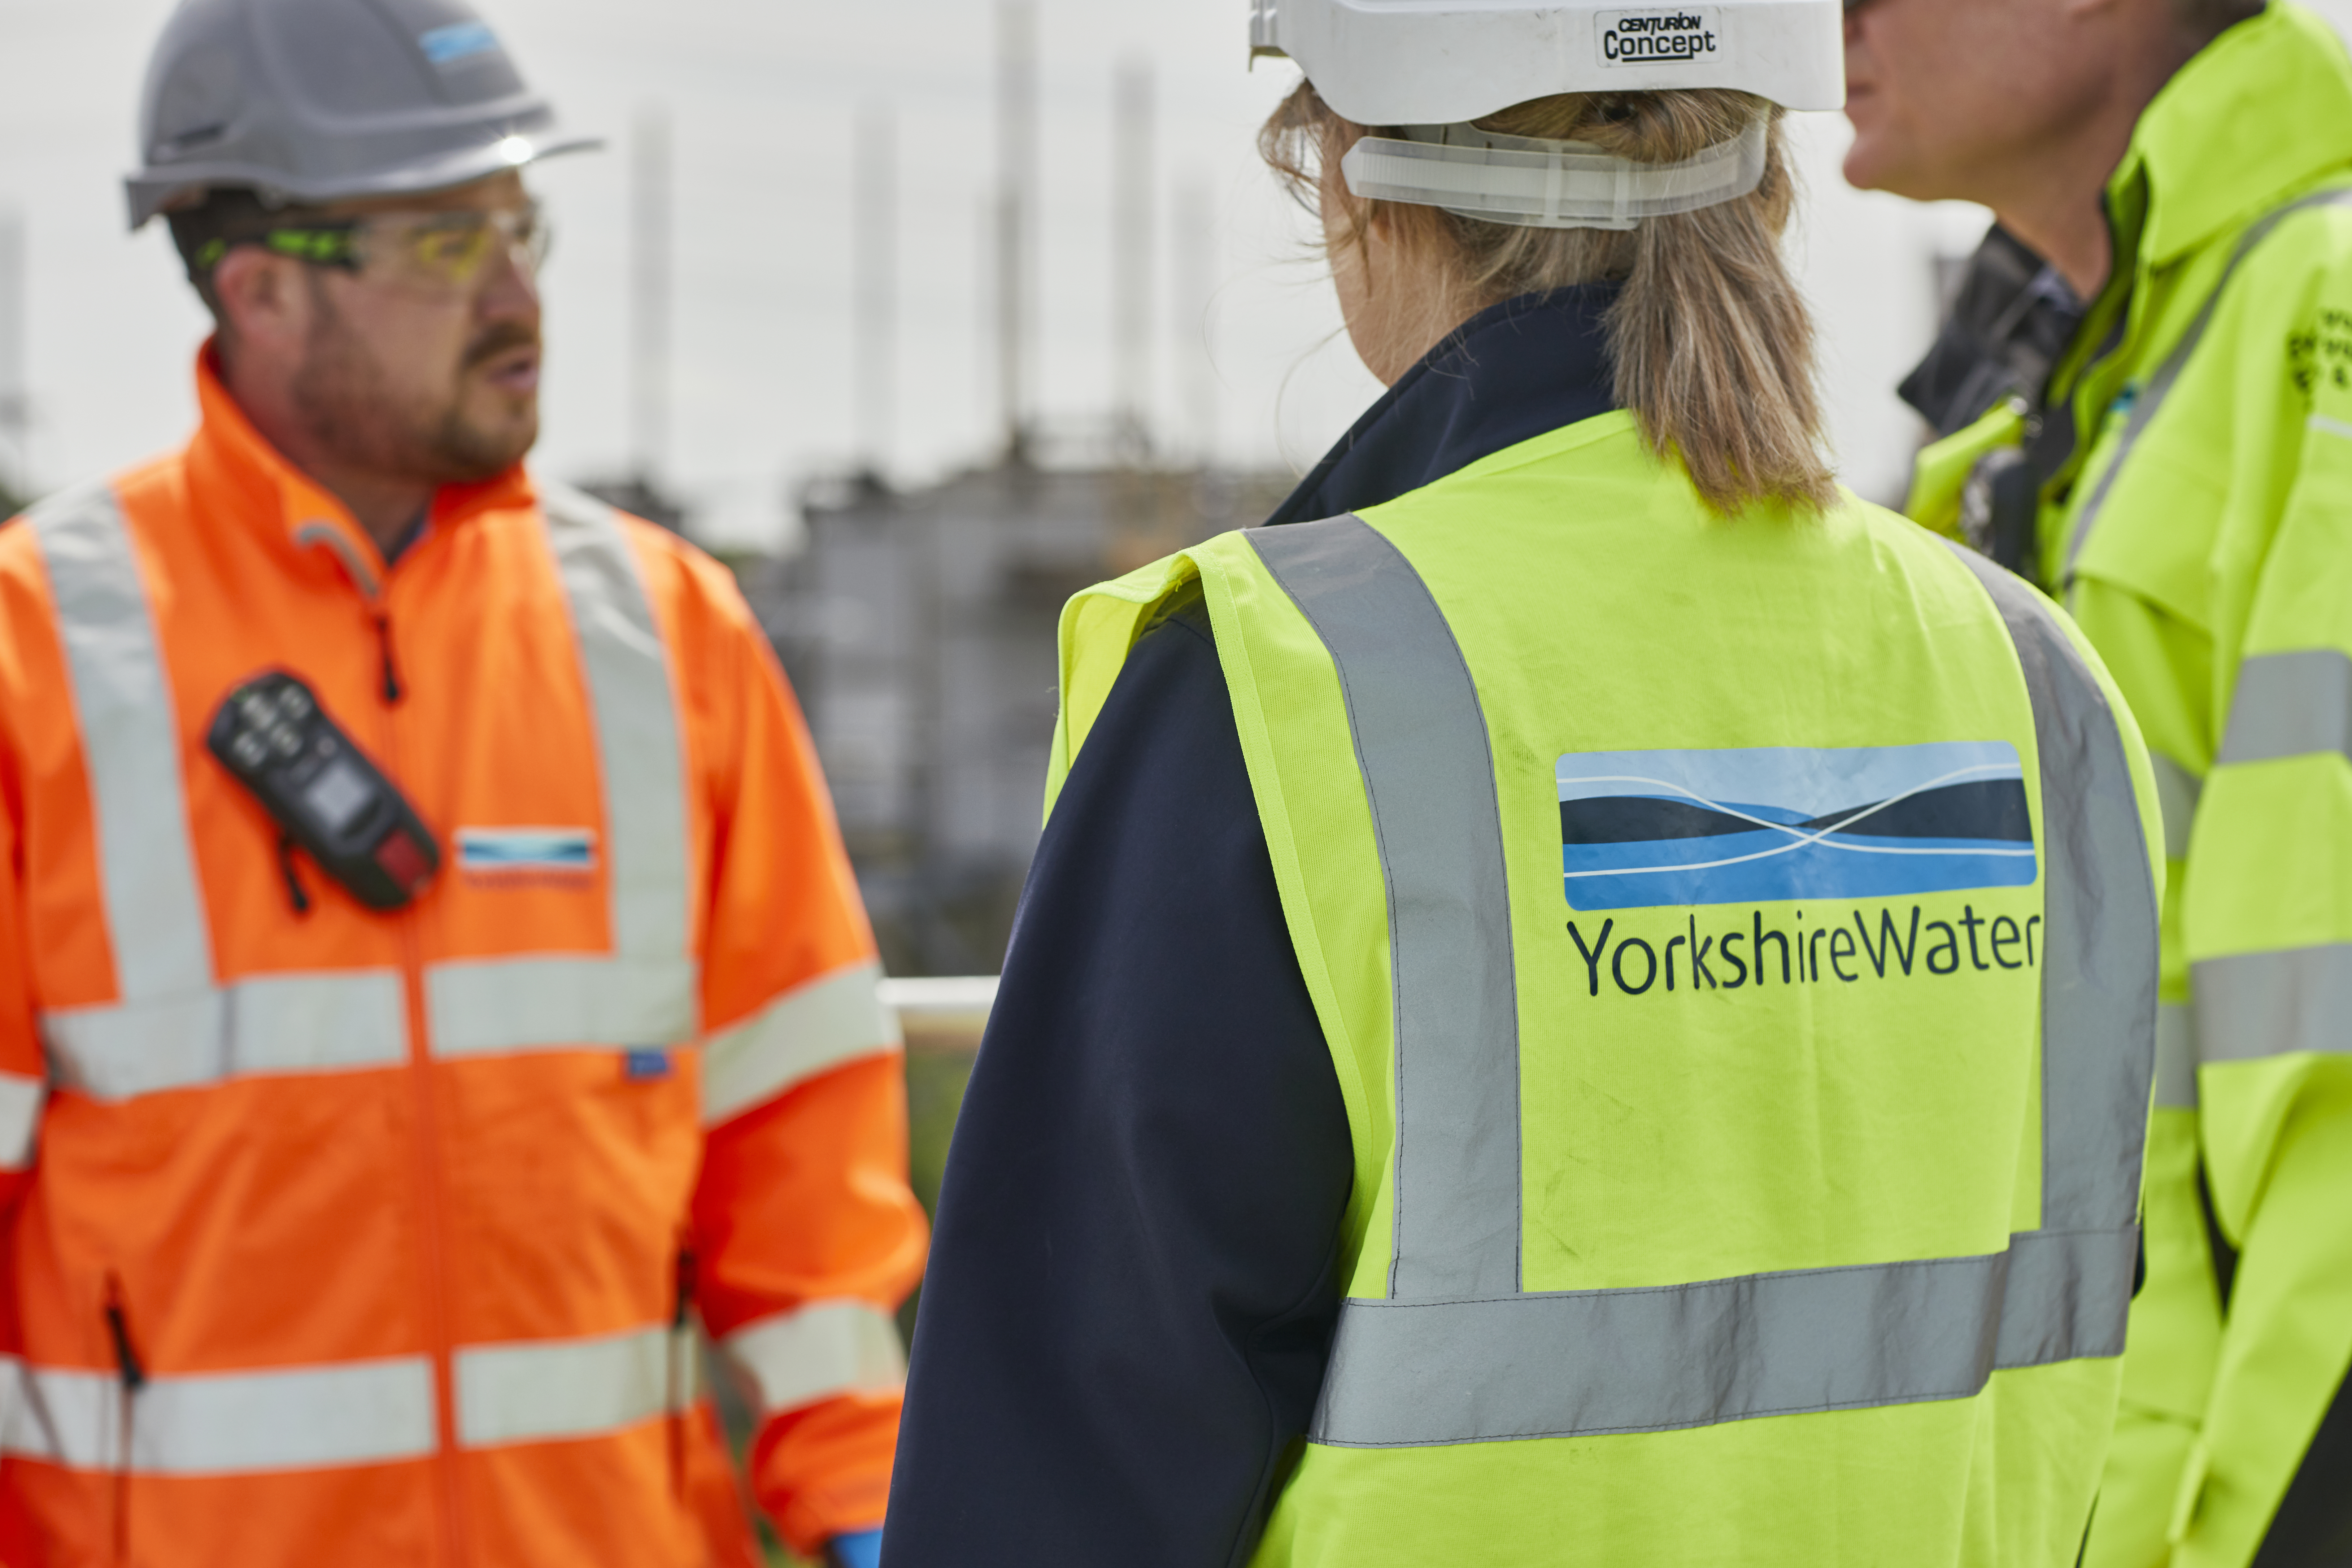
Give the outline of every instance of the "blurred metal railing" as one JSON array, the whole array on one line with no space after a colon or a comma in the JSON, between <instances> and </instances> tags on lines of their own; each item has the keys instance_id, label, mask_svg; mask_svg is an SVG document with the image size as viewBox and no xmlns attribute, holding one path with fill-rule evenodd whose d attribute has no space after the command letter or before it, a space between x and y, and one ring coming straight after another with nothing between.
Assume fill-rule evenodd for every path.
<instances>
[{"instance_id":1,"label":"blurred metal railing","mask_svg":"<svg viewBox=\"0 0 2352 1568\"><path fill-rule=\"evenodd\" d=\"M879 985L883 1003L896 1012L910 1055L956 1055L976 1053L998 988L996 975L886 979Z\"/></svg>"}]
</instances>

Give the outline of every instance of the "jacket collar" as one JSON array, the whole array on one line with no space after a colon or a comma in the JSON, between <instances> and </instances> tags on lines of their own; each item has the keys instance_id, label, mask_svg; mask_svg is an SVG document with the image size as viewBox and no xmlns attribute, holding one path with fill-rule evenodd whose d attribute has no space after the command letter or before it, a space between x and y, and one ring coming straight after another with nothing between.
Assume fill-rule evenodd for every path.
<instances>
[{"instance_id":1,"label":"jacket collar","mask_svg":"<svg viewBox=\"0 0 2352 1568\"><path fill-rule=\"evenodd\" d=\"M208 340L197 355L196 376L201 424L186 452L186 470L193 498L212 526L250 527L300 552L321 549L333 555L356 587L372 600L380 594L390 569L373 541L337 498L290 463L261 435L220 379L215 345ZM488 481L442 487L427 515L425 533L456 526L495 508L532 504L536 495L525 469L520 465Z\"/></svg>"},{"instance_id":2,"label":"jacket collar","mask_svg":"<svg viewBox=\"0 0 2352 1568\"><path fill-rule=\"evenodd\" d=\"M1473 316L1404 374L1348 432L1267 521L1270 525L1318 520L1388 502L1522 442L1616 408L1601 319L1621 293L1621 284L1599 283L1514 298Z\"/></svg>"},{"instance_id":3,"label":"jacket collar","mask_svg":"<svg viewBox=\"0 0 2352 1568\"><path fill-rule=\"evenodd\" d=\"M2229 28L2179 71L2141 114L2130 146L2109 184L2110 211L2121 215L2145 203L2137 260L2141 269L2163 266L2225 231L2269 210L2327 173L2352 165L2352 62L2333 28L2316 15L2285 0L2273 0L2263 13Z\"/></svg>"},{"instance_id":4,"label":"jacket collar","mask_svg":"<svg viewBox=\"0 0 2352 1568\"><path fill-rule=\"evenodd\" d=\"M2011 395L2040 404L2051 371L2074 338L2086 309L2053 268L1996 224L1968 264L1953 307L1927 355L1897 388L1898 395L1923 416L1941 437L1953 435Z\"/></svg>"}]
</instances>

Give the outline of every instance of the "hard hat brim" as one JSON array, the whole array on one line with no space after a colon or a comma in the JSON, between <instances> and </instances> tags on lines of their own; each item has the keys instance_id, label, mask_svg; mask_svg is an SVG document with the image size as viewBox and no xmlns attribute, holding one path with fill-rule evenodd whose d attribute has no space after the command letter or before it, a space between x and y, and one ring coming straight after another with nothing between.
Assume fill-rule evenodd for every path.
<instances>
[{"instance_id":1,"label":"hard hat brim","mask_svg":"<svg viewBox=\"0 0 2352 1568\"><path fill-rule=\"evenodd\" d=\"M128 175L124 183L131 231L169 208L180 195L217 188L249 188L272 202L311 205L388 195L428 195L457 188L566 153L603 149L606 142L599 137L544 131L534 132L520 132L459 151L434 163L409 165L373 176L306 179L245 163L194 163Z\"/></svg>"}]
</instances>

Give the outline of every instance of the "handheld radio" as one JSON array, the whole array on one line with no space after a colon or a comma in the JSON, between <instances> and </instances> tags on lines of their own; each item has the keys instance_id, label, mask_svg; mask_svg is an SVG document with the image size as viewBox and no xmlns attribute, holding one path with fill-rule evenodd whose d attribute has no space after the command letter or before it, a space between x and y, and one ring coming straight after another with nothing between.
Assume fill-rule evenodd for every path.
<instances>
[{"instance_id":1,"label":"handheld radio","mask_svg":"<svg viewBox=\"0 0 2352 1568\"><path fill-rule=\"evenodd\" d=\"M249 679L231 692L217 710L208 731L207 747L319 867L370 909L387 911L402 909L423 892L438 868L441 851L433 836L394 784L341 731L301 679L283 671L270 671Z\"/></svg>"}]
</instances>

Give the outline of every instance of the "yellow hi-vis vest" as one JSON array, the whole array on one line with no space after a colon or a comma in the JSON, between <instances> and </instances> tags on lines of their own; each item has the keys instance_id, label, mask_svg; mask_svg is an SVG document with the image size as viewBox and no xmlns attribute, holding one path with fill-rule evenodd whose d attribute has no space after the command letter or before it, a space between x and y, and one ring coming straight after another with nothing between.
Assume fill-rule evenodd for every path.
<instances>
[{"instance_id":1,"label":"yellow hi-vis vest","mask_svg":"<svg viewBox=\"0 0 2352 1568\"><path fill-rule=\"evenodd\" d=\"M2161 831L2144 749L2093 655L2039 595L1896 517L1850 500L1827 516L1709 517L1680 468L1653 459L1625 414L1544 435L1361 516L1225 535L1075 598L1063 617L1064 705L1049 794L1057 792L1135 639L1176 601L1204 598L1291 935L1349 1113L1358 1178L1340 1243L1345 1299L1313 1427L1256 1552L1259 1564L2072 1563L2082 1535L2116 1399L2154 1048Z\"/></svg>"}]
</instances>

